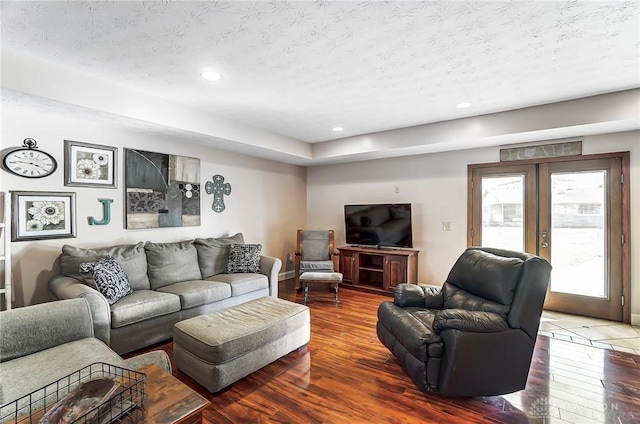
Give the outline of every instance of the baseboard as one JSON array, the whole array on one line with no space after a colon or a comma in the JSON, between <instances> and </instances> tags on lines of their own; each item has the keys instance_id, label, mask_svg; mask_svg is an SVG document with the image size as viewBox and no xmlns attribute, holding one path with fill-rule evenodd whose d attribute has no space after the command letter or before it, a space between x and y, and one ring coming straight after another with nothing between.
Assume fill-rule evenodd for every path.
<instances>
[{"instance_id":1,"label":"baseboard","mask_svg":"<svg viewBox=\"0 0 640 424\"><path fill-rule=\"evenodd\" d=\"M638 326L640 326L640 314L631 314L631 325Z\"/></svg>"},{"instance_id":2,"label":"baseboard","mask_svg":"<svg viewBox=\"0 0 640 424\"><path fill-rule=\"evenodd\" d=\"M278 277L279 281L280 281L293 278L295 277L295 273L294 270L290 270L290 271L281 272Z\"/></svg>"}]
</instances>

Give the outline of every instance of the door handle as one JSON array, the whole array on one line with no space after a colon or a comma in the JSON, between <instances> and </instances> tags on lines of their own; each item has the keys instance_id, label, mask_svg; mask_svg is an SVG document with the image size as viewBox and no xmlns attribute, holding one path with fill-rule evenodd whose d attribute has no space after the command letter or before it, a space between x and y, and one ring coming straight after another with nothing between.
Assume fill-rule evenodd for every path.
<instances>
[{"instance_id":1,"label":"door handle","mask_svg":"<svg viewBox=\"0 0 640 424\"><path fill-rule=\"evenodd\" d=\"M542 248L547 248L549 245L548 241L547 243L548 235L548 231L542 231L541 236L542 240L541 245Z\"/></svg>"}]
</instances>

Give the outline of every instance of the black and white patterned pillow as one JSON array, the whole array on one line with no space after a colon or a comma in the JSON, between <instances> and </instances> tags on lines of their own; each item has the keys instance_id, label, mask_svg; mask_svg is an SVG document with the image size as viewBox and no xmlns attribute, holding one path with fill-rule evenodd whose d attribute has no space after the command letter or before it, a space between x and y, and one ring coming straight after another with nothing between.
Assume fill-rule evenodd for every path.
<instances>
[{"instance_id":1,"label":"black and white patterned pillow","mask_svg":"<svg viewBox=\"0 0 640 424\"><path fill-rule=\"evenodd\" d=\"M261 244L230 244L228 247L228 253L225 273L259 273L260 269L260 254L262 246Z\"/></svg>"},{"instance_id":2,"label":"black and white patterned pillow","mask_svg":"<svg viewBox=\"0 0 640 424\"><path fill-rule=\"evenodd\" d=\"M110 305L127 295L133 293L130 283L124 270L120 264L112 256L106 256L94 262L86 262L79 265L80 272L85 273L91 273L97 288L106 298Z\"/></svg>"}]
</instances>

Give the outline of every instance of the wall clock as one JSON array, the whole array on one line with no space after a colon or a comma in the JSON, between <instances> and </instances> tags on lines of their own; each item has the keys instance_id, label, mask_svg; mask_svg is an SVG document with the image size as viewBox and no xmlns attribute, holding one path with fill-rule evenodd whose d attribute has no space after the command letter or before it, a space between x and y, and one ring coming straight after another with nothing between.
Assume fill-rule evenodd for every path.
<instances>
[{"instance_id":1,"label":"wall clock","mask_svg":"<svg viewBox=\"0 0 640 424\"><path fill-rule=\"evenodd\" d=\"M45 177L53 173L57 168L57 163L53 156L43 151L38 150L37 143L33 138L28 138L24 140L23 147L10 151L3 156L3 165L6 170L16 175L27 178L38 178Z\"/></svg>"}]
</instances>

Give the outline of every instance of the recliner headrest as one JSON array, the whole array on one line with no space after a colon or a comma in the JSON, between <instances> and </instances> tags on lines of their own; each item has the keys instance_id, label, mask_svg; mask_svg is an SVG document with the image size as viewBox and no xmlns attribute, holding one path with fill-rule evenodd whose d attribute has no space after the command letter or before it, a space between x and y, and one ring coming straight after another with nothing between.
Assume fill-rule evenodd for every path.
<instances>
[{"instance_id":1,"label":"recliner headrest","mask_svg":"<svg viewBox=\"0 0 640 424\"><path fill-rule=\"evenodd\" d=\"M451 270L446 281L474 295L479 296L503 305L508 305L512 303L515 290L520 278L524 261L518 258L510 258L499 256L480 250L467 249L458 259Z\"/></svg>"}]
</instances>

